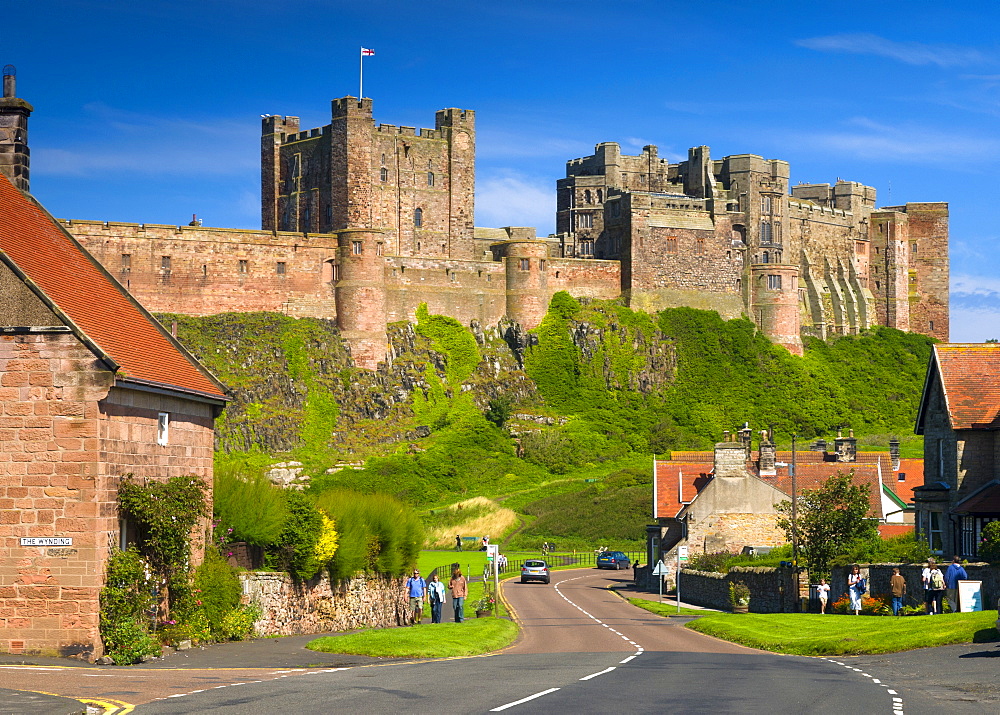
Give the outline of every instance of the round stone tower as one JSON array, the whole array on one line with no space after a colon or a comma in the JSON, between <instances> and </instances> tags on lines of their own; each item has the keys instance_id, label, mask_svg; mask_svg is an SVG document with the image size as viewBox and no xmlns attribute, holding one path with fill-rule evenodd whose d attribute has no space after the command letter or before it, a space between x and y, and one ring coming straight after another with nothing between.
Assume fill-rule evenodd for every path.
<instances>
[{"instance_id":1,"label":"round stone tower","mask_svg":"<svg viewBox=\"0 0 1000 715\"><path fill-rule=\"evenodd\" d=\"M506 259L506 316L517 322L526 330L538 326L547 311L549 296L546 273L547 245L544 241L534 240L513 240L502 243L502 254Z\"/></svg>"},{"instance_id":2,"label":"round stone tower","mask_svg":"<svg viewBox=\"0 0 1000 715\"><path fill-rule=\"evenodd\" d=\"M798 294L798 280L799 266L790 264L763 263L751 265L751 284L752 306L754 317L762 332L773 342L784 347L794 354L802 356L803 346L800 335L800 320Z\"/></svg>"},{"instance_id":3,"label":"round stone tower","mask_svg":"<svg viewBox=\"0 0 1000 715\"><path fill-rule=\"evenodd\" d=\"M384 360L387 353L385 264L382 254L384 236L381 231L370 229L346 229L338 232L338 253L337 272L334 289L338 326L344 339L348 343L356 366L373 370Z\"/></svg>"}]
</instances>

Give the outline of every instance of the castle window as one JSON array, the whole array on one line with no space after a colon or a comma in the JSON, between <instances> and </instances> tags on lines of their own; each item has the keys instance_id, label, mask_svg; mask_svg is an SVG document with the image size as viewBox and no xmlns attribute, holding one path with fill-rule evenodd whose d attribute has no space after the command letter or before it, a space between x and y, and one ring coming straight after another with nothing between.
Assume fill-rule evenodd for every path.
<instances>
[{"instance_id":1,"label":"castle window","mask_svg":"<svg viewBox=\"0 0 1000 715\"><path fill-rule=\"evenodd\" d=\"M387 168L383 167L380 170L380 179L383 183L388 181L389 172Z\"/></svg>"},{"instance_id":2,"label":"castle window","mask_svg":"<svg viewBox=\"0 0 1000 715\"><path fill-rule=\"evenodd\" d=\"M698 238L696 241L696 254L705 254L705 238Z\"/></svg>"},{"instance_id":3,"label":"castle window","mask_svg":"<svg viewBox=\"0 0 1000 715\"><path fill-rule=\"evenodd\" d=\"M770 263L770 255L766 250L764 253L763 251L762 262L765 263Z\"/></svg>"},{"instance_id":4,"label":"castle window","mask_svg":"<svg viewBox=\"0 0 1000 715\"><path fill-rule=\"evenodd\" d=\"M929 329L930 331L934 331L934 321L929 321Z\"/></svg>"},{"instance_id":5,"label":"castle window","mask_svg":"<svg viewBox=\"0 0 1000 715\"><path fill-rule=\"evenodd\" d=\"M310 223L311 213L310 209L306 208L303 213L303 218L304 230L308 231L310 227Z\"/></svg>"},{"instance_id":6,"label":"castle window","mask_svg":"<svg viewBox=\"0 0 1000 715\"><path fill-rule=\"evenodd\" d=\"M161 272L164 276L169 277L171 270L171 256L161 256Z\"/></svg>"},{"instance_id":7,"label":"castle window","mask_svg":"<svg viewBox=\"0 0 1000 715\"><path fill-rule=\"evenodd\" d=\"M382 256L383 254L383 248L384 244L382 242L378 242L376 245L376 255L378 256Z\"/></svg>"},{"instance_id":8,"label":"castle window","mask_svg":"<svg viewBox=\"0 0 1000 715\"><path fill-rule=\"evenodd\" d=\"M428 172L427 175L427 185L433 187L435 184L435 176L433 172Z\"/></svg>"},{"instance_id":9,"label":"castle window","mask_svg":"<svg viewBox=\"0 0 1000 715\"><path fill-rule=\"evenodd\" d=\"M856 244L856 254L860 255L864 255L866 252L865 246L867 245L863 242L858 241Z\"/></svg>"},{"instance_id":10,"label":"castle window","mask_svg":"<svg viewBox=\"0 0 1000 715\"><path fill-rule=\"evenodd\" d=\"M433 169L433 161L434 160L430 159L428 161L427 167L429 171Z\"/></svg>"},{"instance_id":11,"label":"castle window","mask_svg":"<svg viewBox=\"0 0 1000 715\"><path fill-rule=\"evenodd\" d=\"M588 229L593 227L593 215L590 213L578 213L577 216L577 229Z\"/></svg>"},{"instance_id":12,"label":"castle window","mask_svg":"<svg viewBox=\"0 0 1000 715\"><path fill-rule=\"evenodd\" d=\"M449 278L451 282L457 282L457 273L453 272L449 272Z\"/></svg>"},{"instance_id":13,"label":"castle window","mask_svg":"<svg viewBox=\"0 0 1000 715\"><path fill-rule=\"evenodd\" d=\"M383 153L381 155L381 164L384 165L386 164L386 155L387 154Z\"/></svg>"},{"instance_id":14,"label":"castle window","mask_svg":"<svg viewBox=\"0 0 1000 715\"><path fill-rule=\"evenodd\" d=\"M760 229L760 237L761 243L772 243L772 227L770 222L765 221L761 222Z\"/></svg>"},{"instance_id":15,"label":"castle window","mask_svg":"<svg viewBox=\"0 0 1000 715\"><path fill-rule=\"evenodd\" d=\"M589 189L584 191L584 200L586 204L591 204L592 202L592 195L590 190Z\"/></svg>"},{"instance_id":16,"label":"castle window","mask_svg":"<svg viewBox=\"0 0 1000 715\"><path fill-rule=\"evenodd\" d=\"M340 266L336 263L330 262L331 268L331 281L334 282L339 281L341 277L340 274Z\"/></svg>"},{"instance_id":17,"label":"castle window","mask_svg":"<svg viewBox=\"0 0 1000 715\"><path fill-rule=\"evenodd\" d=\"M544 271L545 269L546 261L542 258L539 262L539 267L540 271Z\"/></svg>"},{"instance_id":18,"label":"castle window","mask_svg":"<svg viewBox=\"0 0 1000 715\"><path fill-rule=\"evenodd\" d=\"M910 245L911 255L915 256L917 255L918 247L916 242L911 242Z\"/></svg>"},{"instance_id":19,"label":"castle window","mask_svg":"<svg viewBox=\"0 0 1000 715\"><path fill-rule=\"evenodd\" d=\"M362 241L352 241L352 255L361 255L363 250L362 245Z\"/></svg>"},{"instance_id":20,"label":"castle window","mask_svg":"<svg viewBox=\"0 0 1000 715\"><path fill-rule=\"evenodd\" d=\"M248 260L238 260L238 272L241 274L246 274L248 271Z\"/></svg>"},{"instance_id":21,"label":"castle window","mask_svg":"<svg viewBox=\"0 0 1000 715\"><path fill-rule=\"evenodd\" d=\"M169 442L169 413L163 412L158 413L157 428L157 445L167 445Z\"/></svg>"},{"instance_id":22,"label":"castle window","mask_svg":"<svg viewBox=\"0 0 1000 715\"><path fill-rule=\"evenodd\" d=\"M560 271L556 271L555 274L555 278L559 278L560 276Z\"/></svg>"},{"instance_id":23,"label":"castle window","mask_svg":"<svg viewBox=\"0 0 1000 715\"><path fill-rule=\"evenodd\" d=\"M202 276L203 278L207 278L207 264L203 264L201 268Z\"/></svg>"},{"instance_id":24,"label":"castle window","mask_svg":"<svg viewBox=\"0 0 1000 715\"><path fill-rule=\"evenodd\" d=\"M526 258L521 258L519 264L520 270L525 271L530 270L530 259Z\"/></svg>"},{"instance_id":25,"label":"castle window","mask_svg":"<svg viewBox=\"0 0 1000 715\"><path fill-rule=\"evenodd\" d=\"M326 208L326 221L331 223L332 219L332 206L328 205Z\"/></svg>"},{"instance_id":26,"label":"castle window","mask_svg":"<svg viewBox=\"0 0 1000 715\"><path fill-rule=\"evenodd\" d=\"M875 281L876 290L880 290L880 281Z\"/></svg>"},{"instance_id":27,"label":"castle window","mask_svg":"<svg viewBox=\"0 0 1000 715\"><path fill-rule=\"evenodd\" d=\"M286 272L286 262L277 262L276 267L276 271L277 275L285 276Z\"/></svg>"},{"instance_id":28,"label":"castle window","mask_svg":"<svg viewBox=\"0 0 1000 715\"><path fill-rule=\"evenodd\" d=\"M678 245L676 237L670 237L666 239L666 252L669 253L676 254L678 250Z\"/></svg>"},{"instance_id":29,"label":"castle window","mask_svg":"<svg viewBox=\"0 0 1000 715\"><path fill-rule=\"evenodd\" d=\"M594 252L594 241L581 241L579 247L581 257L582 256L593 256Z\"/></svg>"},{"instance_id":30,"label":"castle window","mask_svg":"<svg viewBox=\"0 0 1000 715\"><path fill-rule=\"evenodd\" d=\"M423 212L421 208L416 208L414 214L414 226L418 228L422 227L423 221Z\"/></svg>"},{"instance_id":31,"label":"castle window","mask_svg":"<svg viewBox=\"0 0 1000 715\"><path fill-rule=\"evenodd\" d=\"M880 249L879 247L875 247L875 253L876 255L880 255Z\"/></svg>"},{"instance_id":32,"label":"castle window","mask_svg":"<svg viewBox=\"0 0 1000 715\"><path fill-rule=\"evenodd\" d=\"M131 254L121 254L121 273L129 273L131 269Z\"/></svg>"},{"instance_id":33,"label":"castle window","mask_svg":"<svg viewBox=\"0 0 1000 715\"><path fill-rule=\"evenodd\" d=\"M781 245L781 224L776 222L772 224L773 235L772 240L773 244L777 245Z\"/></svg>"},{"instance_id":34,"label":"castle window","mask_svg":"<svg viewBox=\"0 0 1000 715\"><path fill-rule=\"evenodd\" d=\"M764 214L771 214L772 210L772 196L761 196L761 212Z\"/></svg>"},{"instance_id":35,"label":"castle window","mask_svg":"<svg viewBox=\"0 0 1000 715\"><path fill-rule=\"evenodd\" d=\"M603 203L603 190L598 188L597 193L597 202L599 203Z\"/></svg>"},{"instance_id":36,"label":"castle window","mask_svg":"<svg viewBox=\"0 0 1000 715\"><path fill-rule=\"evenodd\" d=\"M781 290L782 286L781 275L767 275L767 286L768 290Z\"/></svg>"},{"instance_id":37,"label":"castle window","mask_svg":"<svg viewBox=\"0 0 1000 715\"><path fill-rule=\"evenodd\" d=\"M301 172L302 168L301 163L301 155L297 154L293 156L292 169L292 176L297 178L301 176Z\"/></svg>"}]
</instances>

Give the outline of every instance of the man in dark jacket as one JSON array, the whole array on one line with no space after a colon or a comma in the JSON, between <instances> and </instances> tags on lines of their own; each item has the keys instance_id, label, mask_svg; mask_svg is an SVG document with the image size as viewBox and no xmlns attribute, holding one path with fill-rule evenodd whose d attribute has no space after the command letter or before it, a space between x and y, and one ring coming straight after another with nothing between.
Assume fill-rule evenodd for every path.
<instances>
[{"instance_id":1,"label":"man in dark jacket","mask_svg":"<svg viewBox=\"0 0 1000 715\"><path fill-rule=\"evenodd\" d=\"M955 555L951 563L946 570L944 577L947 590L947 596L950 612L958 612L959 608L958 587L958 581L968 579L967 572L961 564L960 556Z\"/></svg>"}]
</instances>

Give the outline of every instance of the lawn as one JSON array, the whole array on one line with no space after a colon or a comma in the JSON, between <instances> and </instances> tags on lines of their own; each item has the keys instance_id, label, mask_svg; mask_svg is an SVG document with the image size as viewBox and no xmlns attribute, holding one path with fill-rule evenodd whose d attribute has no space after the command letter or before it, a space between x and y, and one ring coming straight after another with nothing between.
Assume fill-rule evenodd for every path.
<instances>
[{"instance_id":1,"label":"lawn","mask_svg":"<svg viewBox=\"0 0 1000 715\"><path fill-rule=\"evenodd\" d=\"M687 627L702 633L755 648L781 653L804 655L839 655L888 653L949 644L996 641L1000 636L995 627L998 611L946 614L938 616L915 616L901 617L803 614L739 614L713 613L688 623Z\"/></svg>"},{"instance_id":2,"label":"lawn","mask_svg":"<svg viewBox=\"0 0 1000 715\"><path fill-rule=\"evenodd\" d=\"M321 637L308 643L306 647L319 652L402 658L449 657L477 655L490 652L505 647L514 641L518 633L518 626L510 620L495 617L477 618L473 617L462 623L421 624L416 626L368 630L346 635ZM446 615L450 608L450 603L446 608Z\"/></svg>"},{"instance_id":3,"label":"lawn","mask_svg":"<svg viewBox=\"0 0 1000 715\"><path fill-rule=\"evenodd\" d=\"M711 610L697 609L682 607L678 610L677 606L666 601L662 602L639 598L628 598L627 600L633 605L661 616L673 616L677 615L686 616L703 616L716 612Z\"/></svg>"}]
</instances>

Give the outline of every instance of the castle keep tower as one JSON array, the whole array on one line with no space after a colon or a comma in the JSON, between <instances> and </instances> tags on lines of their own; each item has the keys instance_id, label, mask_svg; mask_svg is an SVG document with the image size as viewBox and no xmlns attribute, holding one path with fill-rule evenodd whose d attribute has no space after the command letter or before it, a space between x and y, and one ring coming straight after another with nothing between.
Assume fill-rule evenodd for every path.
<instances>
[{"instance_id":1,"label":"castle keep tower","mask_svg":"<svg viewBox=\"0 0 1000 715\"><path fill-rule=\"evenodd\" d=\"M0 98L0 172L7 176L16 187L26 193L30 190L29 179L28 117L34 109L29 103L16 97L16 71L13 65L5 65L2 72L3 94Z\"/></svg>"},{"instance_id":2,"label":"castle keep tower","mask_svg":"<svg viewBox=\"0 0 1000 715\"><path fill-rule=\"evenodd\" d=\"M386 289L384 275L383 243L385 238L382 232L365 229L347 229L338 232L338 261L334 292L337 310L337 321L343 338L351 347L352 356L356 365L363 368L373 370L385 359L387 342L386 325Z\"/></svg>"},{"instance_id":3,"label":"castle keep tower","mask_svg":"<svg viewBox=\"0 0 1000 715\"><path fill-rule=\"evenodd\" d=\"M364 228L384 231L385 255L438 257L465 260L473 259L475 120L473 111L450 108L436 112L435 129L373 124L371 99L346 97L331 101L331 124L300 132L298 117L264 116L262 123L262 226L265 230L328 233L345 229Z\"/></svg>"}]
</instances>

